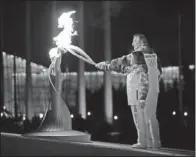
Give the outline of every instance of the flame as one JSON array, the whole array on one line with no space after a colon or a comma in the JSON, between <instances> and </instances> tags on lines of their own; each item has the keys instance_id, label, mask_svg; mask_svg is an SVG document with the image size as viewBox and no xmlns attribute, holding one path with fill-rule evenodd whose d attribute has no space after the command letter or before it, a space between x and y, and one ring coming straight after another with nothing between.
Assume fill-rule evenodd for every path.
<instances>
[{"instance_id":1,"label":"flame","mask_svg":"<svg viewBox=\"0 0 196 157\"><path fill-rule=\"evenodd\" d=\"M69 11L71 12L63 13L58 19L58 28L63 28L63 29L57 36L53 38L54 43L55 41L56 47L51 49L49 52L50 58L52 62L55 62L55 58L60 56L62 51L64 53L66 53L68 51L73 55L85 61L90 64L94 65L96 64L83 50L76 46L72 45L71 46L72 40L72 36L77 35L77 31L74 30L73 26L74 22L72 18L71 19L71 15L75 13L77 11ZM78 53L80 54L77 54Z\"/></svg>"},{"instance_id":2,"label":"flame","mask_svg":"<svg viewBox=\"0 0 196 157\"><path fill-rule=\"evenodd\" d=\"M56 48L52 48L51 50L50 48L49 55L51 59L57 56L58 54L58 49Z\"/></svg>"},{"instance_id":3,"label":"flame","mask_svg":"<svg viewBox=\"0 0 196 157\"><path fill-rule=\"evenodd\" d=\"M62 53L66 53L68 51L73 55L81 59L90 64L94 65L96 64L83 50L76 46L72 45L71 46L72 40L72 36L77 35L77 31L74 30L73 26L74 22L72 18L71 19L71 15L75 13L77 11L69 11L71 12L63 13L58 19L58 28L62 28L63 29L57 36L53 38L54 43L55 41L56 46L49 51L49 55L51 60L51 63L48 70L49 74L49 80L56 93L60 95L60 94L56 89L50 77L50 74L56 75L54 70L56 61L56 59L62 55Z\"/></svg>"},{"instance_id":4,"label":"flame","mask_svg":"<svg viewBox=\"0 0 196 157\"><path fill-rule=\"evenodd\" d=\"M53 39L57 47L62 49L62 48L66 49L72 42L72 36L77 35L77 33L74 29L73 26L74 22L72 18L70 16L76 12L77 11L69 11L71 12L63 13L58 19L58 28L63 28L63 30L55 37Z\"/></svg>"}]
</instances>

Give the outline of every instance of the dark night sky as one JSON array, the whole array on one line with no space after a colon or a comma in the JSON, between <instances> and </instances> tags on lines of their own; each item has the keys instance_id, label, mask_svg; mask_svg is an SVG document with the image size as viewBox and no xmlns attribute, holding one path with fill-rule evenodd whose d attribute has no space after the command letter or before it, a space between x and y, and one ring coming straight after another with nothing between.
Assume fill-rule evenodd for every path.
<instances>
[{"instance_id":1,"label":"dark night sky","mask_svg":"<svg viewBox=\"0 0 196 157\"><path fill-rule=\"evenodd\" d=\"M147 37L151 45L160 57L164 66L169 65L178 65L178 21L177 10L180 10L182 17L182 25L181 29L182 39L182 48L183 64L194 64L195 56L195 47L194 49L195 41L194 39L195 35L195 7L194 0L133 0L135 1L120 2L122 9L114 16L112 16L112 57L114 58L126 54L131 45L133 33L144 33ZM48 66L50 62L48 55L48 51L52 46L52 37L57 35L58 30L53 30L57 25L57 19L62 12L72 8L77 9L77 5L64 1L58 1L56 8L56 22L53 17L54 13L52 10L52 1L31 1L31 45L32 61L36 63ZM11 2L4 3L3 18L3 50L8 53L15 54L25 58L25 1ZM98 62L104 60L103 49L103 40L102 17L101 15L102 11L100 2L93 1L89 2L85 2L85 36L86 52L90 55L92 59ZM63 57L63 67L69 66L69 71L77 71L77 59L69 54ZM86 70L97 70L90 65L86 64ZM77 43L77 37L75 37L73 41ZM94 24L98 21L99 24Z\"/></svg>"}]
</instances>

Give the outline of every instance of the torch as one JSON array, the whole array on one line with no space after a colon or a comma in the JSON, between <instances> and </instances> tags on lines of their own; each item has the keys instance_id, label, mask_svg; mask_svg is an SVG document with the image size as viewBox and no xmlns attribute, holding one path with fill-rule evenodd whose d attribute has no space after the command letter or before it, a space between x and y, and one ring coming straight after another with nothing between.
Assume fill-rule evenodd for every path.
<instances>
[{"instance_id":1,"label":"torch","mask_svg":"<svg viewBox=\"0 0 196 157\"><path fill-rule=\"evenodd\" d=\"M61 59L63 54L69 52L74 55L88 62L89 63L94 64L94 63L86 53L76 46L71 45L72 41L72 36L76 35L76 31L74 31L73 26L73 21L71 17L70 16L76 11L70 11L72 12L64 13L59 17L58 22L58 27L63 29L57 36L53 38L54 42L55 42L56 46L49 51L49 55L51 60L51 63L49 67L49 81L53 88L52 93L51 110L48 109L44 116L41 123L39 127L36 131L35 133L30 133L26 134L26 135L42 137L50 137L55 138L59 140L60 138L65 140L82 141L90 141L90 135L88 134L77 131L72 130L72 126L70 114L69 110L67 106L62 98L60 93L62 84L61 83L61 71L60 67L61 63ZM51 76L52 75L54 75L54 80L52 83Z\"/></svg>"},{"instance_id":2,"label":"torch","mask_svg":"<svg viewBox=\"0 0 196 157\"><path fill-rule=\"evenodd\" d=\"M63 29L57 36L53 38L54 43L55 41L56 46L49 51L49 55L51 60L51 63L49 67L49 80L56 92L57 92L51 80L50 75L51 74L55 75L55 67L56 67L60 68L61 60L62 59L58 60L58 58L61 58L61 55L68 52L77 57L80 59L81 59L90 64L94 65L96 64L90 57L90 56L80 48L74 45L71 45L72 41L72 36L73 36L77 35L77 31L74 30L73 26L74 22L72 18L71 19L71 15L75 13L77 11L69 11L71 12L63 13L58 19L58 28L62 28ZM56 70L58 70L57 68Z\"/></svg>"}]
</instances>

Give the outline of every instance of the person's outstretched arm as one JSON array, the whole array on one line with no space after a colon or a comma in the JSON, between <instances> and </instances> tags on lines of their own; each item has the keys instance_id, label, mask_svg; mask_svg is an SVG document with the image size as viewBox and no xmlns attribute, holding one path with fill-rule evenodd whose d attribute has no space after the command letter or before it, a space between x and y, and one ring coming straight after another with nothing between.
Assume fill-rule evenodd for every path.
<instances>
[{"instance_id":1,"label":"person's outstretched arm","mask_svg":"<svg viewBox=\"0 0 196 157\"><path fill-rule=\"evenodd\" d=\"M109 62L110 61L99 62L101 63L96 64L96 67L102 70L113 71L115 71L121 73L126 73L127 71L130 67L131 63L130 63L131 61L130 56L131 58L130 54L125 56L124 56L114 59Z\"/></svg>"}]
</instances>

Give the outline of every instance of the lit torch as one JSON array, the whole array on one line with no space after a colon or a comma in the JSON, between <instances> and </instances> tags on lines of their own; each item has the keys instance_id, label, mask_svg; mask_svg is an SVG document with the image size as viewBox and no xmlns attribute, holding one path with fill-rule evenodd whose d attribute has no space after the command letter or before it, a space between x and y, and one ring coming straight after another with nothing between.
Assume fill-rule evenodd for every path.
<instances>
[{"instance_id":1,"label":"lit torch","mask_svg":"<svg viewBox=\"0 0 196 157\"><path fill-rule=\"evenodd\" d=\"M56 37L52 38L56 45L56 47L51 49L49 52L50 58L52 63L51 64L49 67L49 74L51 74L55 75L55 71L51 69L54 69L57 59L57 58L61 57L62 53L70 52L73 55L81 59L90 64L95 65L96 63L80 48L76 46L72 45L71 46L72 40L72 36L73 36L77 35L77 31L74 30L73 25L74 23L72 17L71 19L71 15L75 13L77 11L69 11L71 12L63 13L58 19L58 28L62 28L63 29ZM52 85L55 90L56 90L54 87L49 75L49 79Z\"/></svg>"},{"instance_id":2,"label":"lit torch","mask_svg":"<svg viewBox=\"0 0 196 157\"><path fill-rule=\"evenodd\" d=\"M71 11L67 13L63 13L58 19L58 28L63 28L63 30L55 37L53 39L57 47L56 48L58 51L58 52L55 51L51 49L49 53L50 53L50 56L55 57L59 55L59 49L60 51L61 49L61 53L65 53L68 51L73 55L93 65L97 64L83 51L83 50L76 46L72 45L71 46L72 40L72 36L78 35L77 34L77 30L76 32L73 28L73 24L74 24L72 17L71 19L71 15L75 13L77 11Z\"/></svg>"}]
</instances>

